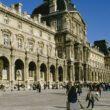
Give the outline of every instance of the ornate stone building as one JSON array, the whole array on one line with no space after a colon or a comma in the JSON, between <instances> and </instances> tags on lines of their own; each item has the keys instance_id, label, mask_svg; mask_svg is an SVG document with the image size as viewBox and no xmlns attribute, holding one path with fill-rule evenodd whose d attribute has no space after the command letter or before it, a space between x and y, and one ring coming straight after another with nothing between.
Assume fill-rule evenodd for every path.
<instances>
[{"instance_id":1,"label":"ornate stone building","mask_svg":"<svg viewBox=\"0 0 110 110\"><path fill-rule=\"evenodd\" d=\"M44 0L42 4L33 10L32 15L28 15L25 11L23 14L21 13L22 5L21 3L16 4L9 7L5 6L1 3L0 4L0 62L0 83L7 85L14 85L18 83L23 84L27 85L35 83L39 81L43 84L45 83L50 85L55 84L61 84L69 82L67 81L76 82L109 82L110 72L109 67L106 68L105 61L106 57L109 58L99 51L96 46L94 49L87 40L86 35L86 25L83 19L80 14L70 0Z\"/></svg>"}]
</instances>

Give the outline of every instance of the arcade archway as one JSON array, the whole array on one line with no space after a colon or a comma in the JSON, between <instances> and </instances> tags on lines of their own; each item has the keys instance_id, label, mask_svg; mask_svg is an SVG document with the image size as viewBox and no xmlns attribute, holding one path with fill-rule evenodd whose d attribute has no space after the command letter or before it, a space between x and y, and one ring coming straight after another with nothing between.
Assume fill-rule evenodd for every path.
<instances>
[{"instance_id":1,"label":"arcade archway","mask_svg":"<svg viewBox=\"0 0 110 110\"><path fill-rule=\"evenodd\" d=\"M58 68L59 81L62 82L63 80L63 70L61 66Z\"/></svg>"},{"instance_id":2,"label":"arcade archway","mask_svg":"<svg viewBox=\"0 0 110 110\"><path fill-rule=\"evenodd\" d=\"M55 66L53 65L51 65L50 70L51 75L50 73L51 82L52 80L54 83L55 79Z\"/></svg>"},{"instance_id":3,"label":"arcade archway","mask_svg":"<svg viewBox=\"0 0 110 110\"><path fill-rule=\"evenodd\" d=\"M23 81L24 79L24 64L22 60L19 59L15 61L15 80L19 80Z\"/></svg>"},{"instance_id":4,"label":"arcade archway","mask_svg":"<svg viewBox=\"0 0 110 110\"><path fill-rule=\"evenodd\" d=\"M3 56L1 57L0 58L0 80L9 80L9 62L7 58Z\"/></svg>"},{"instance_id":5,"label":"arcade archway","mask_svg":"<svg viewBox=\"0 0 110 110\"><path fill-rule=\"evenodd\" d=\"M29 63L29 77L34 79L35 82L36 78L36 65L33 61Z\"/></svg>"},{"instance_id":6,"label":"arcade archway","mask_svg":"<svg viewBox=\"0 0 110 110\"><path fill-rule=\"evenodd\" d=\"M47 80L47 69L45 64L43 64L45 63L41 64L40 69L40 79L44 82L48 81Z\"/></svg>"}]
</instances>

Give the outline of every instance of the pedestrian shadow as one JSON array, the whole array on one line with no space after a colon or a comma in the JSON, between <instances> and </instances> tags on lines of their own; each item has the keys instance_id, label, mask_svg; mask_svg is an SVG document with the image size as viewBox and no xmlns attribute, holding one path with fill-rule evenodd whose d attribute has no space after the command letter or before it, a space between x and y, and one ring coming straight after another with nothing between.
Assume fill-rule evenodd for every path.
<instances>
[{"instance_id":1,"label":"pedestrian shadow","mask_svg":"<svg viewBox=\"0 0 110 110\"><path fill-rule=\"evenodd\" d=\"M94 106L103 106L110 107L110 105L104 105L100 104L102 105L100 105L98 104Z\"/></svg>"},{"instance_id":2,"label":"pedestrian shadow","mask_svg":"<svg viewBox=\"0 0 110 110\"><path fill-rule=\"evenodd\" d=\"M64 93L51 93L49 94L61 95L65 95L66 97L66 94Z\"/></svg>"},{"instance_id":3,"label":"pedestrian shadow","mask_svg":"<svg viewBox=\"0 0 110 110\"><path fill-rule=\"evenodd\" d=\"M67 107L55 106L53 107L58 108L67 108Z\"/></svg>"}]
</instances>

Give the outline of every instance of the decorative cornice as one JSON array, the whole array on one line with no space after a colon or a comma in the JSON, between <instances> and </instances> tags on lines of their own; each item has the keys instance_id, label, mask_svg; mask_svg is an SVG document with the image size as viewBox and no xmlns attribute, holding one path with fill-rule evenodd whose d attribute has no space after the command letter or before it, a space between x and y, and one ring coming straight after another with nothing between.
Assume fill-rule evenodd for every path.
<instances>
[{"instance_id":1,"label":"decorative cornice","mask_svg":"<svg viewBox=\"0 0 110 110\"><path fill-rule=\"evenodd\" d=\"M11 35L11 31L8 29L2 29L0 30L4 33L7 33Z\"/></svg>"}]
</instances>

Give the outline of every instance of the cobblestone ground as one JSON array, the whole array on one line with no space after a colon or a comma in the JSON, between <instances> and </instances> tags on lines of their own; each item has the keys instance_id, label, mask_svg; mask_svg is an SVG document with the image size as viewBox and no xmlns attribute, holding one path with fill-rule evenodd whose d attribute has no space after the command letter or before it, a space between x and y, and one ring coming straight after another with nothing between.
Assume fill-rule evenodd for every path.
<instances>
[{"instance_id":1,"label":"cobblestone ground","mask_svg":"<svg viewBox=\"0 0 110 110\"><path fill-rule=\"evenodd\" d=\"M97 101L95 102L95 106L93 110L110 110L110 91L106 91L108 92L103 92L101 97L99 97L99 101ZM81 97L79 97L80 100L84 106L85 108L87 106L88 102L85 101L85 99L88 89L84 89L82 94Z\"/></svg>"},{"instance_id":2,"label":"cobblestone ground","mask_svg":"<svg viewBox=\"0 0 110 110\"><path fill-rule=\"evenodd\" d=\"M19 91L21 92L16 91L10 92L12 91L4 92L0 92L0 110L67 110L66 107L66 102L67 98L65 92L65 90L60 89L58 90L46 90L44 91L43 89L41 93L39 93L36 91ZM110 110L110 92L103 92L102 96L99 100L101 101L95 103L95 108L92 110ZM89 90L85 89L84 88L83 93L79 98L82 103L85 107L87 106L87 102L85 102L85 97L87 93L87 91Z\"/></svg>"}]
</instances>

